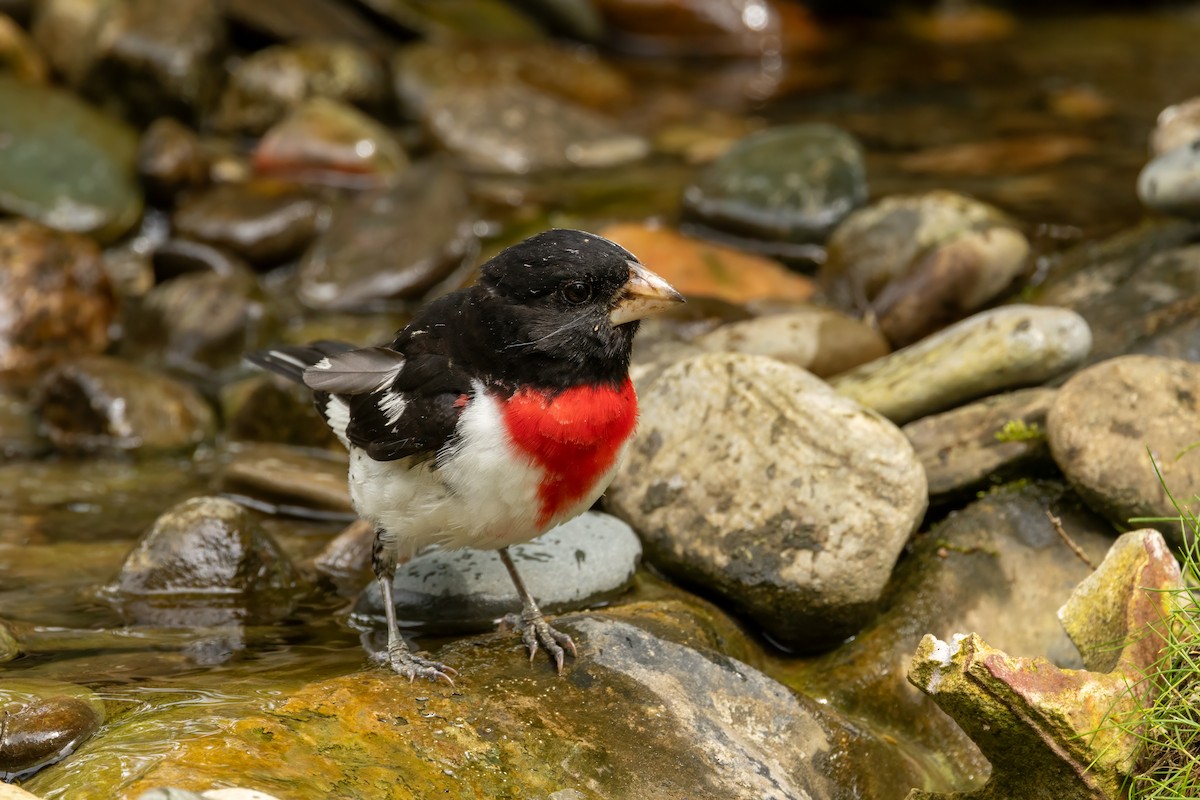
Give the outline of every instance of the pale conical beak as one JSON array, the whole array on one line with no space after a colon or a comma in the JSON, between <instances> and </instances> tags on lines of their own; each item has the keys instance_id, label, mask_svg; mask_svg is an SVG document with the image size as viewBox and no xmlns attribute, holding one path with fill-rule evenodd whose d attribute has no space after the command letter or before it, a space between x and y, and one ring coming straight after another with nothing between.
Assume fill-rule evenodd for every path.
<instances>
[{"instance_id":1,"label":"pale conical beak","mask_svg":"<svg viewBox=\"0 0 1200 800\"><path fill-rule=\"evenodd\" d=\"M685 302L684 297L667 283L664 279L635 261L629 261L629 277L609 314L610 322L615 326L638 320L668 308L675 304Z\"/></svg>"}]
</instances>

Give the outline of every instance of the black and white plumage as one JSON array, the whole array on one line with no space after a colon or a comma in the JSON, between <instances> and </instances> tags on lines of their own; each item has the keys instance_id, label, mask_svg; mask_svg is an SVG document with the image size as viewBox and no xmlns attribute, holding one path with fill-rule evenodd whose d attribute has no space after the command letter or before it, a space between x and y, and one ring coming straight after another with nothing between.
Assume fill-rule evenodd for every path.
<instances>
[{"instance_id":1,"label":"black and white plumage","mask_svg":"<svg viewBox=\"0 0 1200 800\"><path fill-rule=\"evenodd\" d=\"M350 452L349 485L356 512L375 526L374 567L382 588L389 629L388 662L400 674L448 679L448 667L409 654L395 624L391 585L395 567L429 544L499 550L524 605L518 625L532 654L540 644L553 655L561 671L564 649L575 653L571 639L547 625L505 550L585 511L607 487L633 434L637 403L627 372L638 319L683 300L666 282L640 265L632 254L602 238L582 231L552 230L507 249L483 266L478 284L429 302L387 346L358 348L334 341L276 348L248 354L249 361L313 388L316 408Z\"/></svg>"}]
</instances>

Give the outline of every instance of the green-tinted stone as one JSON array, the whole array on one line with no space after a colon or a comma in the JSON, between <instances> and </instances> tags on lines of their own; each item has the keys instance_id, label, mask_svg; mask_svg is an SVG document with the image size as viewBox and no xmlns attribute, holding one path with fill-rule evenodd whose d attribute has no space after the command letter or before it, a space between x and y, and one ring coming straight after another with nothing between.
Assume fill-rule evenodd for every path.
<instances>
[{"instance_id":1,"label":"green-tinted stone","mask_svg":"<svg viewBox=\"0 0 1200 800\"><path fill-rule=\"evenodd\" d=\"M106 240L116 238L131 228L141 216L142 197L136 181L135 163L138 141L136 133L126 125L107 116L65 92L28 84L0 75L0 210L29 217L57 229L91 234Z\"/></svg>"}]
</instances>

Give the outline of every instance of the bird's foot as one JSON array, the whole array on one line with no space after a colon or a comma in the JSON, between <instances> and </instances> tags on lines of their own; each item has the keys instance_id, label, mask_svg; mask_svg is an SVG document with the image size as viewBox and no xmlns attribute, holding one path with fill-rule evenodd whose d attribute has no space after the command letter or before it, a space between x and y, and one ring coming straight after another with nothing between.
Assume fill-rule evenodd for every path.
<instances>
[{"instance_id":1,"label":"bird's foot","mask_svg":"<svg viewBox=\"0 0 1200 800\"><path fill-rule=\"evenodd\" d=\"M569 651L572 657L577 657L576 647L570 636L557 630L548 624L540 612L532 614L524 612L520 614L513 613L506 615L501 621L501 630L515 629L520 631L522 640L528 650L531 663L539 647L543 647L555 662L559 675L564 669L564 654Z\"/></svg>"},{"instance_id":2,"label":"bird's foot","mask_svg":"<svg viewBox=\"0 0 1200 800\"><path fill-rule=\"evenodd\" d=\"M373 659L379 663L388 666L396 673L409 679L410 683L419 677L434 681L443 680L453 687L454 682L451 676L458 674L456 670L442 663L414 655L402 643L399 647L393 646L373 654Z\"/></svg>"}]
</instances>

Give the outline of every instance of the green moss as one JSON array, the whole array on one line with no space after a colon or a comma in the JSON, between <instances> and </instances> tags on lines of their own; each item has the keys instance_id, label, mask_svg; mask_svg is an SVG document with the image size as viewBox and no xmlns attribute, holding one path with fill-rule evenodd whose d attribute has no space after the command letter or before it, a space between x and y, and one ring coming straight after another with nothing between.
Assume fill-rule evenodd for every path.
<instances>
[{"instance_id":1,"label":"green moss","mask_svg":"<svg viewBox=\"0 0 1200 800\"><path fill-rule=\"evenodd\" d=\"M1002 428L995 435L995 439L1002 443L1013 442L1045 441L1046 437L1045 430L1036 422L1026 422L1025 420L1013 419L1006 422Z\"/></svg>"}]
</instances>

